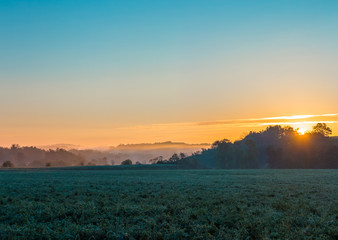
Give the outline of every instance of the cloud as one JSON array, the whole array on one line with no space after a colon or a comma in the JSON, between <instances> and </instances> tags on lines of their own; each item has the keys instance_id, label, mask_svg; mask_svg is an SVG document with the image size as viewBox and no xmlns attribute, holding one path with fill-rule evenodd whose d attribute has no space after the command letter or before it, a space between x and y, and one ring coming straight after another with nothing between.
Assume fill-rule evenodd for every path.
<instances>
[{"instance_id":1,"label":"cloud","mask_svg":"<svg viewBox=\"0 0 338 240\"><path fill-rule=\"evenodd\" d=\"M272 122L266 123L262 123L263 127L265 125L312 125L316 124L320 122L321 123L325 123L330 124L337 123L338 121L304 121L300 122L276 122L270 123Z\"/></svg>"},{"instance_id":2,"label":"cloud","mask_svg":"<svg viewBox=\"0 0 338 240\"><path fill-rule=\"evenodd\" d=\"M320 115L299 115L287 116L256 118L224 120L215 121L195 122L166 123L158 124L139 125L127 127L111 129L109 132L114 135L115 139L121 142L138 142L161 141L166 141L168 140L190 142L194 143L203 142L212 142L218 139L226 138L232 140L237 140L241 136L246 135L250 131L260 131L268 125L288 125L295 128L311 129L312 126L319 122L331 124L336 124L330 127L337 130L338 114L322 114Z\"/></svg>"},{"instance_id":3,"label":"cloud","mask_svg":"<svg viewBox=\"0 0 338 240\"><path fill-rule=\"evenodd\" d=\"M302 119L318 117L331 117L338 116L338 114L322 114L320 115L299 115L287 116L275 117L263 118L260 119L264 120L277 120L282 119L287 120Z\"/></svg>"},{"instance_id":4,"label":"cloud","mask_svg":"<svg viewBox=\"0 0 338 240\"><path fill-rule=\"evenodd\" d=\"M224 120L219 121L201 122L196 123L196 125L250 125L248 126L257 125L274 125L281 124L279 125L289 124L293 124L287 120L311 119L313 119L313 121L307 121L308 124L313 123L311 124L315 124L319 122L332 123L338 122L333 120L338 120L338 114L323 114L319 115L296 115L288 116L270 117L264 118L246 119ZM297 122L298 125L301 122ZM269 120L269 122L266 121ZM329 120L327 119L330 118Z\"/></svg>"},{"instance_id":5,"label":"cloud","mask_svg":"<svg viewBox=\"0 0 338 240\"><path fill-rule=\"evenodd\" d=\"M201 127L215 127L219 126L228 127L258 127L268 125L288 125L315 124L320 122L325 123L338 123L338 114L321 114L319 115L299 115L285 116L273 117L241 119L223 120L214 121L196 122L170 123L159 124L141 125L123 128L119 128L120 130L125 129L149 129L147 130L178 128ZM305 119L308 121L302 121L292 122L288 120L301 120Z\"/></svg>"}]
</instances>

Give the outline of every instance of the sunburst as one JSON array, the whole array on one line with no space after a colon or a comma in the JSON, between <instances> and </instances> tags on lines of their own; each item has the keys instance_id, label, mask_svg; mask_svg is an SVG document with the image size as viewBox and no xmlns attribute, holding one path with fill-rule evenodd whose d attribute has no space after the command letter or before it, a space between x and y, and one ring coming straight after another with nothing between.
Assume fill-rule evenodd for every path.
<instances>
[{"instance_id":1,"label":"sunburst","mask_svg":"<svg viewBox=\"0 0 338 240\"><path fill-rule=\"evenodd\" d=\"M304 135L306 133L306 129L302 127L301 127L297 129L298 134L300 135Z\"/></svg>"}]
</instances>

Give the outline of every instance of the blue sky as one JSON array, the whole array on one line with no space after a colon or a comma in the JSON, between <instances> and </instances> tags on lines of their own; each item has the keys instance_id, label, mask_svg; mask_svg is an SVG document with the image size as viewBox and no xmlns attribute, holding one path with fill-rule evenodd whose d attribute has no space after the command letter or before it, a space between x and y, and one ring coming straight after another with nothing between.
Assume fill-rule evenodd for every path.
<instances>
[{"instance_id":1,"label":"blue sky","mask_svg":"<svg viewBox=\"0 0 338 240\"><path fill-rule=\"evenodd\" d=\"M80 128L84 131L99 127L111 128L149 124L203 121L301 114L317 114L336 113L337 108L338 16L338 1L196 1L69 1L0 1L0 105L2 112L0 123L8 136L16 135L10 130L39 128L50 129ZM108 141L115 141L113 134Z\"/></svg>"},{"instance_id":2,"label":"blue sky","mask_svg":"<svg viewBox=\"0 0 338 240\"><path fill-rule=\"evenodd\" d=\"M197 62L209 57L214 61L219 57L226 55L233 57L247 50L251 51L264 46L270 45L272 51L276 45L281 48L290 47L298 48L300 44L326 48L337 51L337 34L338 5L336 1L195 1L0 1L1 43L1 56L2 73L11 76L15 76L15 69L21 69L20 74L60 74L60 72L77 75L81 72L88 73L107 71L124 71L132 68L177 67L188 62Z\"/></svg>"}]
</instances>

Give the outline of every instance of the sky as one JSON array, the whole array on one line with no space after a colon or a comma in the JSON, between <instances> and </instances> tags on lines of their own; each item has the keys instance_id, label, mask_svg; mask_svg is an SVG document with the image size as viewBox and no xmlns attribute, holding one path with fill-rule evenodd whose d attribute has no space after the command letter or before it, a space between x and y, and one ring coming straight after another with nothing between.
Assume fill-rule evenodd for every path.
<instances>
[{"instance_id":1,"label":"sky","mask_svg":"<svg viewBox=\"0 0 338 240\"><path fill-rule=\"evenodd\" d=\"M268 124L282 123L309 130L314 123L325 121L333 130L333 135L338 135L338 67L338 1L300 0L252 1L212 0L128 1L50 0L8 1L0 0L0 146L8 146L14 143L22 145L41 145L57 143L67 143L91 146L167 141L182 141L192 143L210 142L225 138L235 140L252 130L260 130Z\"/></svg>"}]
</instances>

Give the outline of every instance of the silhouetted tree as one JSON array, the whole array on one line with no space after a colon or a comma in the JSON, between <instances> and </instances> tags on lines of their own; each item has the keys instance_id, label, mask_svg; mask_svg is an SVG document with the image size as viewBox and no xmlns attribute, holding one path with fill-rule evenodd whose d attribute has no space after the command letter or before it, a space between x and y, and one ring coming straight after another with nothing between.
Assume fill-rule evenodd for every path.
<instances>
[{"instance_id":1,"label":"silhouetted tree","mask_svg":"<svg viewBox=\"0 0 338 240\"><path fill-rule=\"evenodd\" d=\"M149 160L149 162L153 164L162 163L163 161L163 156L159 156L157 157L156 157L152 159Z\"/></svg>"},{"instance_id":2,"label":"silhouetted tree","mask_svg":"<svg viewBox=\"0 0 338 240\"><path fill-rule=\"evenodd\" d=\"M282 161L282 149L279 147L275 147L272 145L268 145L266 149L266 153L268 158L268 166L271 168L279 168Z\"/></svg>"},{"instance_id":3,"label":"silhouetted tree","mask_svg":"<svg viewBox=\"0 0 338 240\"><path fill-rule=\"evenodd\" d=\"M217 168L231 168L233 165L232 151L231 146L232 148L232 143L227 139L222 139L224 140L216 141L212 144L212 148L217 149L217 159L216 164Z\"/></svg>"},{"instance_id":4,"label":"silhouetted tree","mask_svg":"<svg viewBox=\"0 0 338 240\"><path fill-rule=\"evenodd\" d=\"M168 160L168 163L175 163L179 161L180 160L180 156L179 158L178 154L174 153Z\"/></svg>"},{"instance_id":5,"label":"silhouetted tree","mask_svg":"<svg viewBox=\"0 0 338 240\"><path fill-rule=\"evenodd\" d=\"M5 161L2 165L2 167L7 168L13 168L14 166L14 164L10 161Z\"/></svg>"},{"instance_id":6,"label":"silhouetted tree","mask_svg":"<svg viewBox=\"0 0 338 240\"><path fill-rule=\"evenodd\" d=\"M122 160L121 165L132 165L133 164L131 160L129 159L127 159L123 161Z\"/></svg>"},{"instance_id":7,"label":"silhouetted tree","mask_svg":"<svg viewBox=\"0 0 338 240\"><path fill-rule=\"evenodd\" d=\"M245 168L258 168L258 151L256 145L256 143L252 140L249 139L245 141L245 144L247 148L246 150L246 154L244 155L245 161Z\"/></svg>"},{"instance_id":8,"label":"silhouetted tree","mask_svg":"<svg viewBox=\"0 0 338 240\"><path fill-rule=\"evenodd\" d=\"M332 134L332 129L327 126L326 123L317 123L313 128L312 133L318 134L324 136L328 136Z\"/></svg>"},{"instance_id":9,"label":"silhouetted tree","mask_svg":"<svg viewBox=\"0 0 338 240\"><path fill-rule=\"evenodd\" d=\"M332 134L332 130L322 123L313 127L313 132L301 135L290 126L269 126L264 130L257 132L251 132L241 140L233 143L226 139L220 141L216 141L212 144L211 148L181 160L183 162L194 158L199 162L200 167L217 168L338 168L338 138L331 138L327 136Z\"/></svg>"},{"instance_id":10,"label":"silhouetted tree","mask_svg":"<svg viewBox=\"0 0 338 240\"><path fill-rule=\"evenodd\" d=\"M17 144L12 144L11 149L11 150L15 150L21 147Z\"/></svg>"}]
</instances>

